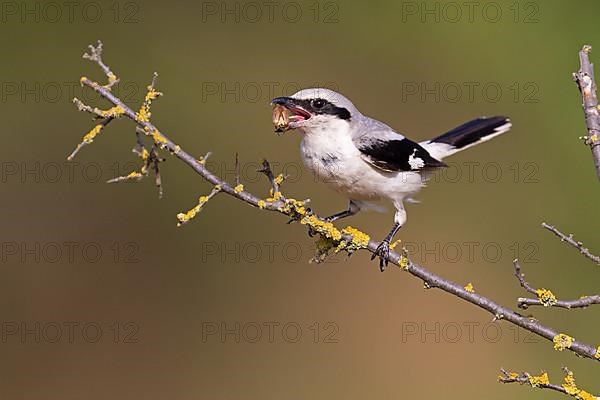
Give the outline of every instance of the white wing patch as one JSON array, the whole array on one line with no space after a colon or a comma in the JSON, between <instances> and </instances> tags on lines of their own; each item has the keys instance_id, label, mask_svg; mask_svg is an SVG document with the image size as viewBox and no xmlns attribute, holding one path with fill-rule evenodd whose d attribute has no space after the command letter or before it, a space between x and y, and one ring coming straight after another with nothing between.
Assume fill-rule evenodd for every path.
<instances>
[{"instance_id":1,"label":"white wing patch","mask_svg":"<svg viewBox=\"0 0 600 400\"><path fill-rule=\"evenodd\" d=\"M409 156L408 161L411 170L417 170L424 167L426 165L425 164L424 160L418 157L415 157L416 151L418 149L414 149L413 153Z\"/></svg>"}]
</instances>

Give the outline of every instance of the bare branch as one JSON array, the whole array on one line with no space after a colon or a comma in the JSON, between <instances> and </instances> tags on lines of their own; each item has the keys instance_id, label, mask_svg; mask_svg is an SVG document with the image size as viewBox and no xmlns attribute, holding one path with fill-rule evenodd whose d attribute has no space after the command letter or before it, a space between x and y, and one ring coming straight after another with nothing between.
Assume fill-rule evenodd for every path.
<instances>
[{"instance_id":1,"label":"bare branch","mask_svg":"<svg viewBox=\"0 0 600 400\"><path fill-rule=\"evenodd\" d=\"M525 277L523 273L521 271L521 267L518 261L518 259L514 259L513 261L513 265L515 270L515 275L519 281L520 285L528 292L533 294L537 294L535 289L531 286L530 286L528 282L525 281Z\"/></svg>"},{"instance_id":2,"label":"bare branch","mask_svg":"<svg viewBox=\"0 0 600 400\"><path fill-rule=\"evenodd\" d=\"M114 105L123 109L123 115L133 121L148 136L152 138L157 146L170 152L190 167L217 190L258 208L283 214L308 226L339 249L351 251L363 249L376 254L379 243L370 239L368 235L350 227L339 230L332 224L324 221L305 208L306 202L280 196L279 185L283 176L274 177L271 170L272 198L263 199L228 183L209 171L205 166L205 159L199 160L188 153L161 132L149 119L149 115L135 112L125 104L106 87L84 77L81 82ZM596 348L572 338L535 320L524 316L460 285L435 274L424 267L409 260L405 255L390 250L388 261L423 281L427 287L436 288L466 301L492 314L497 321L503 319L554 343L554 348L558 350L568 350L583 357L598 361ZM149 94L156 93L153 88L149 88Z\"/></svg>"},{"instance_id":3,"label":"bare branch","mask_svg":"<svg viewBox=\"0 0 600 400\"><path fill-rule=\"evenodd\" d=\"M584 138L584 143L590 146L598 179L600 179L600 116L598 106L598 101L596 91L596 85L593 66L589 59L589 54L593 48L585 44L579 53L580 65L580 70L573 74L573 79L577 84L582 96L583 107L588 134Z\"/></svg>"},{"instance_id":4,"label":"bare branch","mask_svg":"<svg viewBox=\"0 0 600 400\"><path fill-rule=\"evenodd\" d=\"M542 226L553 233L563 241L578 249L580 253L598 265L600 265L600 257L593 254L587 249L589 248L584 247L582 242L577 241L574 239L572 234L568 235L568 236L559 231L558 229L544 222Z\"/></svg>"},{"instance_id":5,"label":"bare branch","mask_svg":"<svg viewBox=\"0 0 600 400\"><path fill-rule=\"evenodd\" d=\"M119 80L115 74L111 70L103 61L102 58L103 45L101 41L97 41L97 46L89 45L90 53L84 53L83 58L97 63L107 77L108 79L108 84L104 86L109 90L119 82Z\"/></svg>"}]
</instances>

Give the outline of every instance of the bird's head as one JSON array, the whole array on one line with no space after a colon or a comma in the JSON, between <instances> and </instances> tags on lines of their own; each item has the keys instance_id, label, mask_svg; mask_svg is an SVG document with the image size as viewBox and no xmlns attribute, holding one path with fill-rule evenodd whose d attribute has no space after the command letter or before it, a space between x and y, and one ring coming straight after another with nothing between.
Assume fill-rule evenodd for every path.
<instances>
[{"instance_id":1,"label":"bird's head","mask_svg":"<svg viewBox=\"0 0 600 400\"><path fill-rule=\"evenodd\" d=\"M276 132L281 133L293 129L297 129L303 133L308 134L318 131L327 131L345 125L349 125L360 113L346 97L332 90L320 88L302 89L289 97L278 97L272 100L273 110L273 121Z\"/></svg>"}]
</instances>

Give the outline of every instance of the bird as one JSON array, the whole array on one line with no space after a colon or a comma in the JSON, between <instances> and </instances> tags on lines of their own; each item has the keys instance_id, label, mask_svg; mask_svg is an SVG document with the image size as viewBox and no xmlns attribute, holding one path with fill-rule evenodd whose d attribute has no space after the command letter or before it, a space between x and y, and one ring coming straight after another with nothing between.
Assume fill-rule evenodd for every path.
<instances>
[{"instance_id":1,"label":"bird","mask_svg":"<svg viewBox=\"0 0 600 400\"><path fill-rule=\"evenodd\" d=\"M410 202L436 170L448 166L443 160L447 157L508 132L512 125L509 118L503 116L481 117L474 119L429 140L418 142L413 141L384 123L361 113L350 100L341 94L327 88L310 88L301 90L289 96L275 97L271 102L273 109L273 124L278 135L290 130L300 131L302 138L300 148L302 162L318 180L348 199L348 208L323 219L332 222L354 215L362 209L381 210L380 202L390 201L395 208L394 223L391 230L379 244L371 259L379 258L380 271L384 271L388 263L390 244L397 233L407 220L404 202Z\"/></svg>"}]
</instances>

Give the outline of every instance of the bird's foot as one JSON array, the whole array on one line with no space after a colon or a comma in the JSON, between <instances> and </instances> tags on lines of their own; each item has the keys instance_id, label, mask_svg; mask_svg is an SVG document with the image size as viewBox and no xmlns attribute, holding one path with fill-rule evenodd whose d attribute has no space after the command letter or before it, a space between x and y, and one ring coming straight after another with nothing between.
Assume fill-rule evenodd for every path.
<instances>
[{"instance_id":1,"label":"bird's foot","mask_svg":"<svg viewBox=\"0 0 600 400\"><path fill-rule=\"evenodd\" d=\"M371 255L371 260L373 260L377 257L379 257L380 271L383 272L388 264L390 249L390 243L388 239L384 239L378 246L375 252Z\"/></svg>"}]
</instances>

